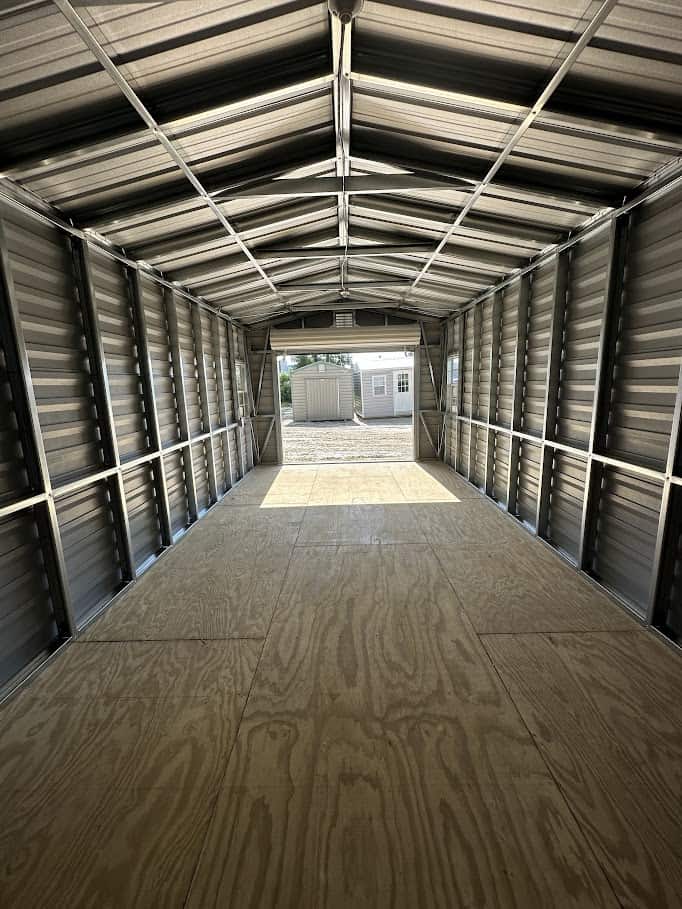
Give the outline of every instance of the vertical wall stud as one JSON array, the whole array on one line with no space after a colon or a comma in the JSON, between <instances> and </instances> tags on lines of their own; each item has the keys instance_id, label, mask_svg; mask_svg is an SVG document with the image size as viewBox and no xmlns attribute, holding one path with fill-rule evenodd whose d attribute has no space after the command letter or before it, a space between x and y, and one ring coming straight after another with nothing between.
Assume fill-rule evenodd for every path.
<instances>
[{"instance_id":1,"label":"vertical wall stud","mask_svg":"<svg viewBox=\"0 0 682 909\"><path fill-rule=\"evenodd\" d=\"M555 440L563 344L564 324L566 311L569 265L569 254L567 250L556 254L555 261L552 308L546 377L543 425L536 518L536 534L545 538L548 530L552 475L554 456L554 448L546 443Z\"/></svg>"},{"instance_id":2,"label":"vertical wall stud","mask_svg":"<svg viewBox=\"0 0 682 909\"><path fill-rule=\"evenodd\" d=\"M525 368L531 281L530 274L524 274L520 279L518 294L518 303L516 337L514 360L514 370L510 446L510 455L507 486L507 509L512 515L516 513L520 443L520 439L515 433L521 430L523 409L523 400L525 384Z\"/></svg>"},{"instance_id":3,"label":"vertical wall stud","mask_svg":"<svg viewBox=\"0 0 682 909\"><path fill-rule=\"evenodd\" d=\"M226 428L232 423L227 408L227 400L225 392L225 377L222 353L221 318L217 315L213 321L213 333L215 356L216 373L218 389L218 401L221 424ZM222 438L223 452L227 456L228 466L229 482L228 489L234 485L233 468L229 435L227 428ZM227 330L230 331L230 326L227 322Z\"/></svg>"},{"instance_id":4,"label":"vertical wall stud","mask_svg":"<svg viewBox=\"0 0 682 909\"><path fill-rule=\"evenodd\" d=\"M611 389L613 379L620 314L623 299L626 252L630 225L630 215L621 216L613 215L610 225L608 259L592 408L586 474L577 562L579 568L585 570L589 559L596 528L596 516L604 467L593 459L593 454L605 448L608 429Z\"/></svg>"},{"instance_id":5,"label":"vertical wall stud","mask_svg":"<svg viewBox=\"0 0 682 909\"><path fill-rule=\"evenodd\" d=\"M421 460L421 403L420 399L421 379L421 371L420 348L416 347L413 354L413 441L414 457L415 461Z\"/></svg>"},{"instance_id":6,"label":"vertical wall stud","mask_svg":"<svg viewBox=\"0 0 682 909\"><path fill-rule=\"evenodd\" d=\"M465 317L463 313L457 319L458 343L458 366L456 400L456 417L455 422L456 428L455 451L455 470L460 473L460 467L461 427L461 419L463 411L463 367L465 352Z\"/></svg>"},{"instance_id":7,"label":"vertical wall stud","mask_svg":"<svg viewBox=\"0 0 682 909\"><path fill-rule=\"evenodd\" d=\"M271 355L271 360L275 425L274 430L276 435L277 457L277 463L282 465L284 458L282 432L281 404L280 400L279 367L277 358L277 354L273 351Z\"/></svg>"},{"instance_id":8,"label":"vertical wall stud","mask_svg":"<svg viewBox=\"0 0 682 909\"><path fill-rule=\"evenodd\" d=\"M232 395L234 422L238 425L235 434L239 472L240 479L245 475L246 469L244 461L243 442L243 422L239 412L238 387L237 381L236 354L234 342L234 330L233 326L230 322L228 325L228 356L232 389Z\"/></svg>"},{"instance_id":9,"label":"vertical wall stud","mask_svg":"<svg viewBox=\"0 0 682 909\"><path fill-rule=\"evenodd\" d=\"M482 324L482 316L481 307L477 306L469 312L473 320L472 352L471 387L471 408L469 444L468 474L467 478L471 483L475 476L474 472L476 448L478 429L472 421L479 416L478 402L480 359L480 347Z\"/></svg>"},{"instance_id":10,"label":"vertical wall stud","mask_svg":"<svg viewBox=\"0 0 682 909\"><path fill-rule=\"evenodd\" d=\"M249 406L249 414L248 419L250 432L251 448L251 464L260 463L260 450L256 430L254 417L256 412L255 407L255 402L251 377L251 370L247 339L244 337L244 354L246 389ZM256 460L254 463L254 451Z\"/></svg>"},{"instance_id":11,"label":"vertical wall stud","mask_svg":"<svg viewBox=\"0 0 682 909\"><path fill-rule=\"evenodd\" d=\"M669 526L671 522L671 500L673 493L670 480L678 463L682 432L681 426L682 420L682 363L679 364L678 383L666 464L666 470L654 554L650 587L647 608L646 619L649 624L654 622L661 586L664 559Z\"/></svg>"},{"instance_id":12,"label":"vertical wall stud","mask_svg":"<svg viewBox=\"0 0 682 909\"><path fill-rule=\"evenodd\" d=\"M137 344L146 416L151 446L158 454L152 465L158 504L162 544L169 547L172 543L172 528L166 476L162 450L161 434L159 424L151 354L149 349L146 316L144 305L140 274L137 269L129 269L128 276L130 285L135 333Z\"/></svg>"},{"instance_id":13,"label":"vertical wall stud","mask_svg":"<svg viewBox=\"0 0 682 909\"><path fill-rule=\"evenodd\" d=\"M18 304L16 298L4 223L0 217L0 331L2 335L8 374L30 483L33 492L47 494L45 506L37 506L36 515L41 537L45 543L46 564L59 635L63 639L75 636L77 629L66 568L42 434Z\"/></svg>"},{"instance_id":14,"label":"vertical wall stud","mask_svg":"<svg viewBox=\"0 0 682 909\"><path fill-rule=\"evenodd\" d=\"M87 241L72 237L72 246L81 303L81 308L98 418L107 466L116 468L116 472L109 485L112 510L122 558L122 569L125 582L134 580L137 575L132 545L120 456L118 448L107 366L97 311L97 303L92 278L92 268Z\"/></svg>"},{"instance_id":15,"label":"vertical wall stud","mask_svg":"<svg viewBox=\"0 0 682 909\"><path fill-rule=\"evenodd\" d=\"M486 449L485 479L484 483L486 495L493 497L494 464L496 435L490 424L496 423L497 400L499 367L500 338L503 292L497 291L493 297L491 318L492 322L491 352L489 370L488 422Z\"/></svg>"},{"instance_id":16,"label":"vertical wall stud","mask_svg":"<svg viewBox=\"0 0 682 909\"><path fill-rule=\"evenodd\" d=\"M190 521L196 521L198 516L197 498L191 444L191 439L186 402L186 393L184 369L178 331L177 302L174 292L170 289L166 294L167 313L177 407L182 441L186 443L182 449L182 453L187 491L190 517Z\"/></svg>"},{"instance_id":17,"label":"vertical wall stud","mask_svg":"<svg viewBox=\"0 0 682 909\"><path fill-rule=\"evenodd\" d=\"M200 308L196 305L191 306L198 372L200 397L204 419L204 432L214 430L211 422L209 403L208 380L206 366L206 352L204 347ZM207 463L208 469L209 491L212 502L216 502L218 498L217 478L213 443L214 439L210 438L204 442L204 447L207 452Z\"/></svg>"}]
</instances>

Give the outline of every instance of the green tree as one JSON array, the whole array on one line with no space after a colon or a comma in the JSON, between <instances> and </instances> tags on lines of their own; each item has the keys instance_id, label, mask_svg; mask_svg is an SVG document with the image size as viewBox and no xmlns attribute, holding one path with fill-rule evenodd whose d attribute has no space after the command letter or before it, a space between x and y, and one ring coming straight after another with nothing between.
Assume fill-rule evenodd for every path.
<instances>
[{"instance_id":1,"label":"green tree","mask_svg":"<svg viewBox=\"0 0 682 909\"><path fill-rule=\"evenodd\" d=\"M280 383L280 399L282 403L289 404L292 402L290 376L288 373L280 373L279 379Z\"/></svg>"},{"instance_id":2,"label":"green tree","mask_svg":"<svg viewBox=\"0 0 682 909\"><path fill-rule=\"evenodd\" d=\"M324 362L344 366L350 366L352 361L350 354L339 353L334 354L323 354L301 355L294 357L294 368L297 369L311 364L315 362Z\"/></svg>"}]
</instances>

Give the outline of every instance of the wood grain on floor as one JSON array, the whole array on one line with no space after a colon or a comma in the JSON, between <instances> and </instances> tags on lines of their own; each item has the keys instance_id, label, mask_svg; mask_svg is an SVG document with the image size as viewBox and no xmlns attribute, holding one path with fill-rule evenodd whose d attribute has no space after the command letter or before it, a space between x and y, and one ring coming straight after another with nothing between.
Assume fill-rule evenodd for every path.
<instances>
[{"instance_id":1,"label":"wood grain on floor","mask_svg":"<svg viewBox=\"0 0 682 909\"><path fill-rule=\"evenodd\" d=\"M641 630L628 616L442 464L379 464L256 469L70 646L0 711L0 905L4 908L76 907L335 907L468 907L628 907L644 909L679 906L682 899L681 840L682 692L679 657Z\"/></svg>"},{"instance_id":2,"label":"wood grain on floor","mask_svg":"<svg viewBox=\"0 0 682 909\"><path fill-rule=\"evenodd\" d=\"M622 906L675 907L682 904L682 677L679 658L641 630L631 634L603 634L493 635L484 638L485 646L608 876Z\"/></svg>"}]
</instances>

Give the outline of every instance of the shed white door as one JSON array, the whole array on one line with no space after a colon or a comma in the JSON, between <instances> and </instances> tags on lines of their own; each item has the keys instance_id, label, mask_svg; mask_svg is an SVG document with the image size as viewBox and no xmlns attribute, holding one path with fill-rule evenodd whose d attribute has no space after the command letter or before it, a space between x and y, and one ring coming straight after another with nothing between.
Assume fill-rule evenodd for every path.
<instances>
[{"instance_id":1,"label":"shed white door","mask_svg":"<svg viewBox=\"0 0 682 909\"><path fill-rule=\"evenodd\" d=\"M308 420L314 421L335 420L340 419L339 395L338 378L316 378L306 380L306 395Z\"/></svg>"},{"instance_id":2,"label":"shed white door","mask_svg":"<svg viewBox=\"0 0 682 909\"><path fill-rule=\"evenodd\" d=\"M396 370L393 374L393 386L394 412L396 415L403 414L411 414L412 410L412 395L411 378L409 370Z\"/></svg>"}]
</instances>

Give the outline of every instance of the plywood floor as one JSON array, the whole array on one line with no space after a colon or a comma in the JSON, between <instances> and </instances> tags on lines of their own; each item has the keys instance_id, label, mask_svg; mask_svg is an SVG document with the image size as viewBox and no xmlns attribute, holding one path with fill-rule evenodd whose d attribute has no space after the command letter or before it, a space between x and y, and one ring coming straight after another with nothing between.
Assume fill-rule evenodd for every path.
<instances>
[{"instance_id":1,"label":"plywood floor","mask_svg":"<svg viewBox=\"0 0 682 909\"><path fill-rule=\"evenodd\" d=\"M682 675L680 658L442 465L377 464L256 469L82 636L0 712L0 906L5 907L414 907L678 907L682 902Z\"/></svg>"}]
</instances>

